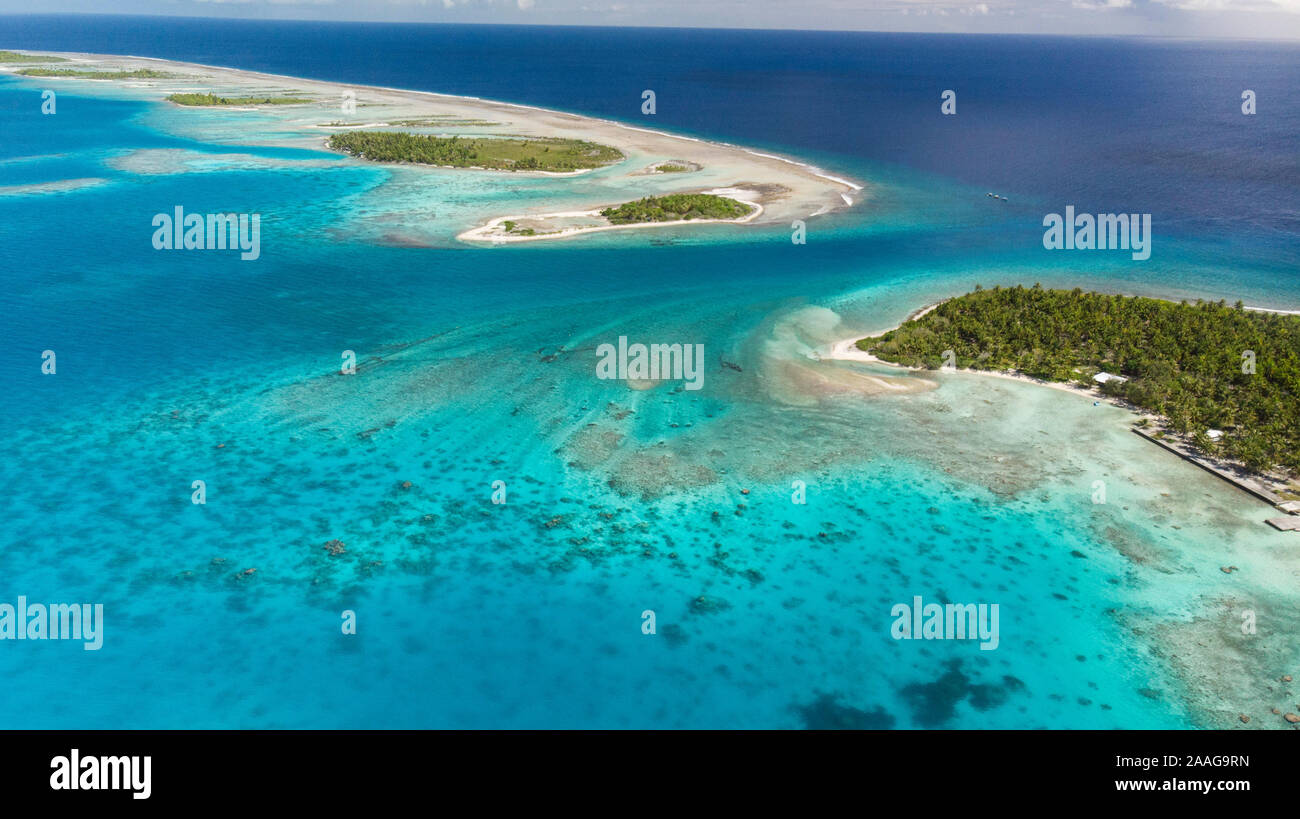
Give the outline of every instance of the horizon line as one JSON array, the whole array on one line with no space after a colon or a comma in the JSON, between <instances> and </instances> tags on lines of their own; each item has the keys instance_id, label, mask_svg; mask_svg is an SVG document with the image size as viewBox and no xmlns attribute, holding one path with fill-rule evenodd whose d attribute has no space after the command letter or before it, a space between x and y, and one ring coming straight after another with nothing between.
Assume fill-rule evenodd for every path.
<instances>
[{"instance_id":1,"label":"horizon line","mask_svg":"<svg viewBox=\"0 0 1300 819\"><path fill-rule=\"evenodd\" d=\"M759 26L720 27L715 26L585 24L536 22L518 23L348 19L344 20L274 16L267 17L215 16L200 14L143 14L70 11L58 12L0 12L0 17L91 17L137 19L202 20L218 22L281 23L311 23L329 25L415 26L521 28L657 30L696 31L909 35L925 35L963 37L999 37L1149 40L1153 39L1192 42L1247 42L1300 44L1300 37L1198 36L1175 34L1128 33L1012 32L981 32L924 30L920 29L890 30L860 28L794 28Z\"/></svg>"}]
</instances>

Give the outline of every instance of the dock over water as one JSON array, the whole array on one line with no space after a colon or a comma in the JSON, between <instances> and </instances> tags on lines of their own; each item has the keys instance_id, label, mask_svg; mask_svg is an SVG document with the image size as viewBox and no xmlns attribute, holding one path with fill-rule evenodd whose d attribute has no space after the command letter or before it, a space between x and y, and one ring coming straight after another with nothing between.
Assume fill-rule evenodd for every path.
<instances>
[{"instance_id":1,"label":"dock over water","mask_svg":"<svg viewBox=\"0 0 1300 819\"><path fill-rule=\"evenodd\" d=\"M1156 436L1142 428L1135 426L1131 428L1134 433L1228 482L1258 499L1289 513L1295 508L1295 502L1286 500L1257 482L1213 463L1185 447L1176 445ZM1289 515L1285 517L1270 519L1266 522L1282 531L1300 531L1300 517Z\"/></svg>"}]
</instances>

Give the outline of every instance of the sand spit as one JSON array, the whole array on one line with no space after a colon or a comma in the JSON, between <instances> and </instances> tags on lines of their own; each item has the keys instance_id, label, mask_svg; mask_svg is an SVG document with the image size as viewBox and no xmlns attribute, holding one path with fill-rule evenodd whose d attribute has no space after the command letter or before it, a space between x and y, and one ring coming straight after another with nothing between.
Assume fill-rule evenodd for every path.
<instances>
[{"instance_id":1,"label":"sand spit","mask_svg":"<svg viewBox=\"0 0 1300 819\"><path fill-rule=\"evenodd\" d=\"M269 145L324 148L323 126L361 128L412 120L442 119L486 124L451 128L432 123L398 127L415 132L472 136L520 136L587 140L619 149L626 158L615 165L584 174L580 178L600 177L600 188L556 192L564 207L533 207L532 219L561 212L584 212L607 206L611 199L627 201L647 195L726 188L740 188L763 191L762 209L750 222L756 224L780 224L847 207L846 201L861 201L863 185L794 159L629 124L524 105L428 92L330 82L153 58L72 53L55 54L70 61L59 66L79 70L123 70L150 69L175 75L169 78L119 82L51 77L38 78L45 85L93 83L99 94L106 87L124 95L162 101L171 93L208 92L225 97L291 94L316 100L309 104L257 106L256 143ZM678 161L700 170L680 174L645 174L647 167ZM483 170L475 174L508 182L526 176L557 176L553 174ZM640 98L629 101L629 116L637 116ZM481 215L460 230L484 224ZM211 116L209 112L194 110L194 117ZM3 66L0 71L15 72L17 67ZM231 107L221 113L238 114Z\"/></svg>"},{"instance_id":2,"label":"sand spit","mask_svg":"<svg viewBox=\"0 0 1300 819\"><path fill-rule=\"evenodd\" d=\"M742 224L758 220L765 210L760 202L765 198L760 192L734 188L690 191L725 196L750 205L753 209L745 216L735 219L705 219L619 224L610 223L601 213L604 207L614 207L617 203L586 211L566 211L546 214L506 216L494 218L484 225L461 233L457 238L462 241L489 242L494 244L561 239L588 233L604 231L654 228L706 224ZM530 230L531 234L521 234L520 230ZM512 230L507 230L506 223L510 223Z\"/></svg>"}]
</instances>

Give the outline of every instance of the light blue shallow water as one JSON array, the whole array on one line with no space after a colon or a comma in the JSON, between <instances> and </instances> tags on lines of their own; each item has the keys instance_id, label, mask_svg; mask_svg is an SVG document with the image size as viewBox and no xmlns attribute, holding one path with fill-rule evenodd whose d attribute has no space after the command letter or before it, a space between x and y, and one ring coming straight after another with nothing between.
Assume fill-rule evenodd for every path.
<instances>
[{"instance_id":1,"label":"light blue shallow water","mask_svg":"<svg viewBox=\"0 0 1300 819\"><path fill-rule=\"evenodd\" d=\"M388 172L354 165L145 175L122 170L116 158L141 147L230 151L158 130L166 115L148 104L61 93L57 118L35 116L36 85L0 80L3 187L96 177L100 185L62 193L0 195L5 437L0 482L9 512L0 541L0 599L103 602L106 647L93 653L65 643L0 643L0 723L8 727L817 727L851 707L859 724L886 727L1180 727L1195 724L1184 692L1115 610L1153 621L1190 615L1207 577L1169 576L1180 549L1205 549L1221 533L1195 519L1179 533L1136 485L1115 477L1105 508L1086 501L1095 474L1131 475L1119 411L1034 417L1034 430L1012 429L1011 407L1066 399L1022 387L949 384L922 396L793 404L773 397L770 343L806 308L834 308L849 331L891 324L927 300L983 285L1037 282L1298 307L1293 234L1276 223L1255 230L1226 215L1218 229L1165 230L1152 262L1137 267L1113 256L1044 253L1036 220L1059 199L1031 189L996 211L970 183L842 152L842 144L798 155L874 183L868 206L812 223L808 246L792 246L785 230L679 233L667 245L628 235L493 250L384 247L353 220ZM636 391L592 377L594 345L621 335L705 344L705 389ZM153 251L149 219L177 204L195 212L262 212L262 260ZM985 653L969 642L893 641L889 609L920 594L928 601L1000 603L1001 646ZM1152 457L1150 473L1212 493L1180 464ZM1240 544L1274 544L1235 518L1218 523ZM241 151L275 159L311 158L312 153L243 146ZM345 348L363 362L356 377L334 376ZM58 351L58 375L40 375L41 350ZM358 635L340 634L342 610L358 612ZM193 479L207 481L208 504L189 503ZM658 634L642 635L641 612L656 611ZM1065 457L1096 443L1095 465ZM1144 549L1174 556L1142 564L1130 555ZM807 504L791 503L792 481L807 484ZM495 480L509 487L505 505L490 502ZM756 131L754 145L797 147ZM330 557L323 544L337 537L348 551Z\"/></svg>"}]
</instances>

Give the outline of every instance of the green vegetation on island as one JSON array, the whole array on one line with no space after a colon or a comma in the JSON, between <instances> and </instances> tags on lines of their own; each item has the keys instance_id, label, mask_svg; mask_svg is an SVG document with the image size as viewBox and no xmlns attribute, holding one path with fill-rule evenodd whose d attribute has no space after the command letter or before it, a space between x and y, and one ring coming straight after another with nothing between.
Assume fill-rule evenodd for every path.
<instances>
[{"instance_id":1,"label":"green vegetation on island","mask_svg":"<svg viewBox=\"0 0 1300 819\"><path fill-rule=\"evenodd\" d=\"M639 200L602 210L600 214L614 224L624 224L704 219L734 220L746 216L753 210L752 206L726 197L710 194L670 194L670 195L646 197Z\"/></svg>"},{"instance_id":2,"label":"green vegetation on island","mask_svg":"<svg viewBox=\"0 0 1300 819\"><path fill-rule=\"evenodd\" d=\"M505 233L512 236L522 236L526 237L551 235L559 231L543 231L539 233L535 228L527 227L520 227L517 222L510 220L505 220L502 224Z\"/></svg>"},{"instance_id":3,"label":"green vegetation on island","mask_svg":"<svg viewBox=\"0 0 1300 819\"><path fill-rule=\"evenodd\" d=\"M545 138L487 138L443 137L402 132L366 131L333 134L327 141L328 148L376 162L403 162L456 167L473 167L498 170L567 172L604 166L623 159L622 153L614 148L580 140Z\"/></svg>"},{"instance_id":4,"label":"green vegetation on island","mask_svg":"<svg viewBox=\"0 0 1300 819\"><path fill-rule=\"evenodd\" d=\"M253 96L237 97L219 97L209 93L204 94L196 93L176 93L168 96L167 100L182 106L234 106L257 105L289 105L309 103L314 101L307 98L284 96L260 97Z\"/></svg>"},{"instance_id":5,"label":"green vegetation on island","mask_svg":"<svg viewBox=\"0 0 1300 819\"><path fill-rule=\"evenodd\" d=\"M27 55L9 51L0 50L0 63L6 63L10 64L19 63L48 63L67 62L65 58L43 55Z\"/></svg>"},{"instance_id":6,"label":"green vegetation on island","mask_svg":"<svg viewBox=\"0 0 1300 819\"><path fill-rule=\"evenodd\" d=\"M692 169L686 166L677 164L664 164L656 166L655 170L659 173L679 173L692 171Z\"/></svg>"},{"instance_id":7,"label":"green vegetation on island","mask_svg":"<svg viewBox=\"0 0 1300 819\"><path fill-rule=\"evenodd\" d=\"M1175 303L1154 299L1035 287L980 289L950 301L882 336L860 340L857 347L891 363L935 369L942 365L944 351L953 350L958 367L985 370L1011 370L1049 381L1073 381L1092 386L1092 377L1102 370L1128 379L1107 381L1100 390L1165 418L1170 430L1186 437L1203 453L1227 456L1260 473L1278 465L1294 473L1300 470L1300 316L1266 313L1218 302ZM1226 433L1218 442L1206 435L1211 428Z\"/></svg>"},{"instance_id":8,"label":"green vegetation on island","mask_svg":"<svg viewBox=\"0 0 1300 819\"><path fill-rule=\"evenodd\" d=\"M414 119L396 120L390 123L393 127L441 127L448 126L452 127L473 126L479 126L483 127L499 125L500 123L479 119L468 119L460 118L450 115L432 115L423 119Z\"/></svg>"},{"instance_id":9,"label":"green vegetation on island","mask_svg":"<svg viewBox=\"0 0 1300 819\"><path fill-rule=\"evenodd\" d=\"M66 69L29 68L18 70L17 74L25 76L115 80L122 79L164 79L175 78L179 75L148 69L110 71Z\"/></svg>"},{"instance_id":10,"label":"green vegetation on island","mask_svg":"<svg viewBox=\"0 0 1300 819\"><path fill-rule=\"evenodd\" d=\"M432 115L425 119L403 119L379 124L388 127L487 127L500 125L502 123L480 119L471 119L459 118L449 115ZM337 120L326 123L321 123L322 127L341 127L362 128L371 126Z\"/></svg>"}]
</instances>

